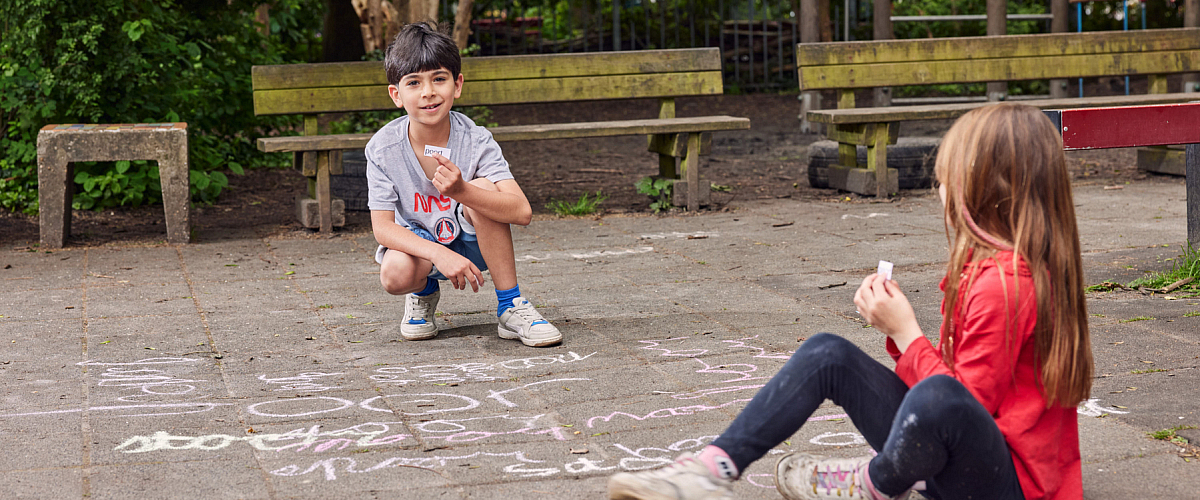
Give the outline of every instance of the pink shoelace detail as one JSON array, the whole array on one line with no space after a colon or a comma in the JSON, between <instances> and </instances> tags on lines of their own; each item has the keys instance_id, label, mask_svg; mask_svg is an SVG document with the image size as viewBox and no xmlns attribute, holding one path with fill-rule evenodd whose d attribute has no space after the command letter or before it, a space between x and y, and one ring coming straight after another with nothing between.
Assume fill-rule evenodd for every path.
<instances>
[{"instance_id":1,"label":"pink shoelace detail","mask_svg":"<svg viewBox=\"0 0 1200 500\"><path fill-rule=\"evenodd\" d=\"M830 470L830 466L826 465L826 470L823 474L819 470L815 470L817 477L817 484L813 487L824 487L826 490L826 495L831 495L834 488L840 489L844 487L848 487L850 496L853 494L854 486L852 478L856 470L842 471L840 465L834 470ZM850 475L851 480L847 482L847 475Z\"/></svg>"}]
</instances>

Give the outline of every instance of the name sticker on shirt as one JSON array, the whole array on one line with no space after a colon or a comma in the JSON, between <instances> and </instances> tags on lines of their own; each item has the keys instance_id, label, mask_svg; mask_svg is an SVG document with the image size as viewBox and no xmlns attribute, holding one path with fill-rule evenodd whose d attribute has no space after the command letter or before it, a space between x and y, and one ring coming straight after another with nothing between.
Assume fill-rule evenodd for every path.
<instances>
[{"instance_id":1,"label":"name sticker on shirt","mask_svg":"<svg viewBox=\"0 0 1200 500\"><path fill-rule=\"evenodd\" d=\"M445 158L449 159L452 151L448 148L444 148L428 145L424 146L424 156L428 157L432 157L435 153L440 155Z\"/></svg>"}]
</instances>

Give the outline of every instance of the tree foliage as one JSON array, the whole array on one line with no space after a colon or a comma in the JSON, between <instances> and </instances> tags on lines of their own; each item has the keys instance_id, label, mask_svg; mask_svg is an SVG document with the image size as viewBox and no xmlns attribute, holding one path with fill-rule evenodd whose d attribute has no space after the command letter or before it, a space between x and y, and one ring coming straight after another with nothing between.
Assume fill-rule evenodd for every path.
<instances>
[{"instance_id":1,"label":"tree foliage","mask_svg":"<svg viewBox=\"0 0 1200 500\"><path fill-rule=\"evenodd\" d=\"M211 202L228 183L224 170L239 174L247 167L263 166L279 160L256 152L253 141L262 129L288 127L296 117L260 118L253 116L250 76L251 65L312 61L319 55L320 0L278 0L272 4L268 36L261 34L254 22L254 2L248 0L8 0L0 3L0 207L32 213L37 211L36 131L49 123L119 123L184 121L188 123L192 199ZM155 202L161 199L156 167L146 162L77 164L75 206L82 209Z\"/></svg>"}]
</instances>

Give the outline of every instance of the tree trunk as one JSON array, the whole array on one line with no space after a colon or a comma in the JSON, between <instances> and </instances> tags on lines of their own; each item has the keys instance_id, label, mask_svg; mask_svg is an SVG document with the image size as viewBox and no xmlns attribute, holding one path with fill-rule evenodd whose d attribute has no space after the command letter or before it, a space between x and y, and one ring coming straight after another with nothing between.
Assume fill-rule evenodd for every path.
<instances>
[{"instance_id":1,"label":"tree trunk","mask_svg":"<svg viewBox=\"0 0 1200 500\"><path fill-rule=\"evenodd\" d=\"M820 22L818 0L799 0L800 4L799 18L800 24L800 43L809 43L820 42ZM822 109L820 91L806 91L801 93L800 98L801 103L800 128L802 133L817 133L821 132L820 125L806 121L806 111Z\"/></svg>"},{"instance_id":2,"label":"tree trunk","mask_svg":"<svg viewBox=\"0 0 1200 500\"><path fill-rule=\"evenodd\" d=\"M891 20L892 10L892 4L890 0L874 0L873 5L873 38L875 41L890 40L894 38L894 31L893 24ZM883 107L890 106L891 102L891 98L890 87L874 88L874 93L873 106L878 107Z\"/></svg>"},{"instance_id":3,"label":"tree trunk","mask_svg":"<svg viewBox=\"0 0 1200 500\"><path fill-rule=\"evenodd\" d=\"M326 62L353 61L359 61L365 53L359 19L351 3L345 0L325 0L326 11L323 24L322 39L323 55L322 60Z\"/></svg>"},{"instance_id":4,"label":"tree trunk","mask_svg":"<svg viewBox=\"0 0 1200 500\"><path fill-rule=\"evenodd\" d=\"M1069 31L1070 3L1066 0L1051 0L1052 19L1051 24L1051 32L1056 33L1064 33ZM1068 81L1065 79L1054 79L1050 81L1050 96L1053 98L1065 98L1068 96L1067 87Z\"/></svg>"},{"instance_id":5,"label":"tree trunk","mask_svg":"<svg viewBox=\"0 0 1200 500\"><path fill-rule=\"evenodd\" d=\"M1007 27L1006 10L1006 0L987 0L986 4L987 20L987 36L1002 36L1006 35ZM989 101L1003 101L1007 96L1007 82L989 82L987 85L987 96Z\"/></svg>"},{"instance_id":6,"label":"tree trunk","mask_svg":"<svg viewBox=\"0 0 1200 500\"><path fill-rule=\"evenodd\" d=\"M818 0L818 11L817 16L819 24L820 37L820 41L825 42L833 42L832 19L830 4L831 0Z\"/></svg>"},{"instance_id":7,"label":"tree trunk","mask_svg":"<svg viewBox=\"0 0 1200 500\"><path fill-rule=\"evenodd\" d=\"M439 4L437 0L409 0L409 22L419 22L426 21L436 26L438 19L437 11Z\"/></svg>"},{"instance_id":8,"label":"tree trunk","mask_svg":"<svg viewBox=\"0 0 1200 500\"><path fill-rule=\"evenodd\" d=\"M473 0L459 0L458 8L456 13L453 32L453 37L457 47L461 50L467 47L472 17Z\"/></svg>"},{"instance_id":9,"label":"tree trunk","mask_svg":"<svg viewBox=\"0 0 1200 500\"><path fill-rule=\"evenodd\" d=\"M1200 27L1200 0L1186 0L1184 6L1184 27ZM1191 73L1183 75L1183 92L1200 92L1200 73Z\"/></svg>"}]
</instances>

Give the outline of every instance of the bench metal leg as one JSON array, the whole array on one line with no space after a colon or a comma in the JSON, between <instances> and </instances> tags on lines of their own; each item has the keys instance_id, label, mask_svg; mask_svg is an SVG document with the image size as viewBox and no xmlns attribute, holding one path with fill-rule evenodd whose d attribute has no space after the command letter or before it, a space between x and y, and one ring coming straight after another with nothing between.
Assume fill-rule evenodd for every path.
<instances>
[{"instance_id":1,"label":"bench metal leg","mask_svg":"<svg viewBox=\"0 0 1200 500\"><path fill-rule=\"evenodd\" d=\"M1186 148L1186 181L1187 231L1188 241L1192 248L1200 250L1200 144L1188 144Z\"/></svg>"},{"instance_id":2,"label":"bench metal leg","mask_svg":"<svg viewBox=\"0 0 1200 500\"><path fill-rule=\"evenodd\" d=\"M61 154L57 154L49 147L45 153L39 151L38 162L38 182L40 241L42 248L60 248L64 246L66 237L70 234L71 212L74 185L72 164Z\"/></svg>"}]
</instances>

